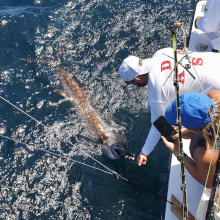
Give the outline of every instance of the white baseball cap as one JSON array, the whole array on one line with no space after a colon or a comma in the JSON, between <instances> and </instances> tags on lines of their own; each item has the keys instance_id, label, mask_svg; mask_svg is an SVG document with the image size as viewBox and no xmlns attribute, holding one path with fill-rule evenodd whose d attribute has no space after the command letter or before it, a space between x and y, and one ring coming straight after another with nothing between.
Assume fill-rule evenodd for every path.
<instances>
[{"instance_id":1,"label":"white baseball cap","mask_svg":"<svg viewBox=\"0 0 220 220\"><path fill-rule=\"evenodd\" d=\"M120 67L118 71L119 76L125 81L131 81L140 75L143 75L148 73L151 71L153 64L153 63L152 59L147 59L143 60L138 57L134 56L130 56L125 59L124 60Z\"/></svg>"}]
</instances>

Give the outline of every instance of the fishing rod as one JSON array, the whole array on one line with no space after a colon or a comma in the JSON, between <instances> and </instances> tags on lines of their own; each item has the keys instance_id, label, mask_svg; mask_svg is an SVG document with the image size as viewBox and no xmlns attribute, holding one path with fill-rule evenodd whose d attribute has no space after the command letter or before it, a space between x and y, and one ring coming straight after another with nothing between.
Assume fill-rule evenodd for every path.
<instances>
[{"instance_id":1,"label":"fishing rod","mask_svg":"<svg viewBox=\"0 0 220 220\"><path fill-rule=\"evenodd\" d=\"M189 219L188 218L188 207L187 203L186 186L185 173L184 168L184 164L183 157L184 159L183 145L181 133L181 117L180 113L179 94L178 74L178 70L177 51L177 46L176 33L177 29L181 27L182 25L182 23L178 22L177 23L173 23L175 24L171 26L172 28L173 50L174 48L174 78L173 85L175 86L176 96L176 111L177 113L176 124L178 127L178 132L179 154L177 159L179 160L181 168L181 185L182 195L183 215L183 220Z\"/></svg>"},{"instance_id":2,"label":"fishing rod","mask_svg":"<svg viewBox=\"0 0 220 220\"><path fill-rule=\"evenodd\" d=\"M139 188L140 188L148 193L157 197L169 203L174 206L179 207L179 206L172 202L162 197L157 194L153 193L145 188L137 185L137 184L131 182L127 179L125 178L115 171L110 169L89 155L86 155L97 162L108 170L110 171L110 172L103 170L79 161L73 159L68 157L71 161L97 170L108 174L113 175L118 179L121 179L130 184ZM13 104L9 101L0 96L0 98L20 111L35 121L40 124L44 127L48 127L22 110ZM37 147L35 148L39 150L40 150L52 155L66 159L67 159L66 155L64 156L62 152L59 154L53 152ZM4 136L0 134L0 137L22 144L26 146L28 145L18 140ZM137 156L128 152L118 148L118 149L115 150L122 151L126 155L137 158ZM72 145L69 141L68 141L64 139L64 141ZM28 144L29 145L31 146L31 144Z\"/></svg>"},{"instance_id":3,"label":"fishing rod","mask_svg":"<svg viewBox=\"0 0 220 220\"><path fill-rule=\"evenodd\" d=\"M219 185L220 181L219 177L220 171L220 154L218 154L217 165L216 163L216 168L213 180L212 188L209 201L208 204L207 212L206 213L206 218L204 219L209 220L214 220L215 218L214 211L213 207L214 207L215 198L216 190ZM217 134L215 140L214 148L215 146L217 150L217 139L219 131L220 123L219 124Z\"/></svg>"},{"instance_id":4,"label":"fishing rod","mask_svg":"<svg viewBox=\"0 0 220 220\"><path fill-rule=\"evenodd\" d=\"M54 131L49 127L45 125L41 122L36 119L21 109L16 106L6 99L4 98L0 95L0 98L15 108L30 118L39 124L43 126L43 127L48 129L53 133L58 134ZM97 163L99 164L103 167L111 172L113 172L113 171L102 163L97 160L93 157L88 154L86 155ZM60 139L64 141L66 143L70 144L72 146L74 145L69 141L62 137ZM79 149L81 152L80 148Z\"/></svg>"},{"instance_id":5,"label":"fishing rod","mask_svg":"<svg viewBox=\"0 0 220 220\"><path fill-rule=\"evenodd\" d=\"M104 173L109 174L114 176L118 179L124 180L127 183L141 189L150 194L156 196L156 197L169 203L174 206L178 207L180 206L176 204L157 194L152 192L152 191L146 189L146 187L143 187L136 184L130 181L126 178L125 178L115 171L113 170L111 170L111 172L106 171L93 166L87 164L83 162L81 162L77 160L71 159L73 158L68 157L68 155L63 155L63 153L59 154L43 149L35 145L40 145L38 144L27 144L17 139L12 138L0 134L0 137L5 139L13 141L17 143L19 143L26 146L26 147L31 146L35 147L36 149L55 156L58 157L65 159L67 159L84 166L89 167L96 170L100 171ZM126 153L130 156L136 157L136 156L125 151L122 152Z\"/></svg>"},{"instance_id":6,"label":"fishing rod","mask_svg":"<svg viewBox=\"0 0 220 220\"><path fill-rule=\"evenodd\" d=\"M216 206L216 209L214 213L214 207L216 191L220 183L220 155L217 151L218 146L217 145L217 139L219 131L220 126L220 122L218 127L217 134L216 135L215 128L214 130L215 142L213 148L213 152L215 148L218 155L215 172L213 179L213 183L211 192L208 204L205 220L214 220L215 218L215 214L218 208L218 206ZM182 32L183 30L184 47L183 51L186 55L189 62L190 63L191 63L187 46L186 45L186 37L184 29L183 29L181 25ZM203 86L202 86L200 78L193 64L192 66L199 80L202 91L205 97ZM209 174L209 172L211 167L212 159L210 162L209 170L208 172L206 181L207 181ZM201 200L200 203L197 213L197 215L198 217L199 208L200 210ZM211 119L213 127L214 128L214 124L212 119ZM196 78L190 74L194 79ZM211 115L210 111L209 109L209 114ZM206 103L208 107L207 100L206 102ZM179 63L180 65L182 64L180 63ZM197 219L197 217L195 218ZM206 98L205 99L206 101ZM206 184L205 185L206 187Z\"/></svg>"}]
</instances>

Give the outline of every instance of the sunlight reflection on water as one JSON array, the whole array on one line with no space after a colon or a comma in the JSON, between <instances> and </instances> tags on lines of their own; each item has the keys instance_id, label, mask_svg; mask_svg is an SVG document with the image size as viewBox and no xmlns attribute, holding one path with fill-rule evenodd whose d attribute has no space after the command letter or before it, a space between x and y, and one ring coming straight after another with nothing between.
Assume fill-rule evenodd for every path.
<instances>
[{"instance_id":1,"label":"sunlight reflection on water","mask_svg":"<svg viewBox=\"0 0 220 220\"><path fill-rule=\"evenodd\" d=\"M54 59L58 54L62 65L69 71L86 93L89 100L109 126L127 131L128 151L138 154L144 143L150 127L150 116L147 98L147 89L127 86L119 79L117 71L123 59L132 54L145 58L150 57L159 49L172 45L171 35L169 30L170 24L177 20L186 24L184 28L189 28L189 21L192 17L195 2L189 1L131 1L121 0L95 1L97 0L55 1L54 5L41 1L36 0L32 6L25 6L27 1L23 0L23 6L9 6L0 8L0 26L1 30L0 55L1 61L0 65L1 77L0 87L1 95L48 127L43 127L5 103L1 99L0 133L28 144L36 144L26 146L10 140L0 139L0 173L1 177L0 210L2 219L126 219L159 219L163 211L163 204L160 200L108 175L77 164L70 160L70 157L100 168L86 154L93 156L107 166L124 176L156 192L165 198L165 181L168 159L168 152L164 153L159 160L156 156L161 148L161 144L151 158L148 167L139 169L134 161L126 159L119 161L108 161L102 156L101 143L93 140L79 114L76 107L53 91L62 88L60 81L56 75L54 66L50 64L19 62L18 57L46 59ZM61 158L36 149L36 146L54 153L65 152L66 158ZM70 141L73 145L65 144L62 138Z\"/></svg>"}]
</instances>

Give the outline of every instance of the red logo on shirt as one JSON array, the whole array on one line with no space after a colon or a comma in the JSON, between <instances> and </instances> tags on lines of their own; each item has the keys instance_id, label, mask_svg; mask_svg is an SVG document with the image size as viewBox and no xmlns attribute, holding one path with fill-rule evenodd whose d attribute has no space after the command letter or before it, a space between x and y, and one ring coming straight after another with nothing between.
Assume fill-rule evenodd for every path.
<instances>
[{"instance_id":1,"label":"red logo on shirt","mask_svg":"<svg viewBox=\"0 0 220 220\"><path fill-rule=\"evenodd\" d=\"M168 69L171 70L171 65L170 61L163 61L161 64L161 72L164 70Z\"/></svg>"},{"instance_id":2,"label":"red logo on shirt","mask_svg":"<svg viewBox=\"0 0 220 220\"><path fill-rule=\"evenodd\" d=\"M194 65L198 65L202 66L203 65L203 61L202 58L192 58L192 64Z\"/></svg>"},{"instance_id":3,"label":"red logo on shirt","mask_svg":"<svg viewBox=\"0 0 220 220\"><path fill-rule=\"evenodd\" d=\"M185 74L184 69L183 72L179 74L178 75L178 82L184 84Z\"/></svg>"},{"instance_id":4,"label":"red logo on shirt","mask_svg":"<svg viewBox=\"0 0 220 220\"><path fill-rule=\"evenodd\" d=\"M184 55L184 52L180 50L178 50L177 53L178 54Z\"/></svg>"}]
</instances>

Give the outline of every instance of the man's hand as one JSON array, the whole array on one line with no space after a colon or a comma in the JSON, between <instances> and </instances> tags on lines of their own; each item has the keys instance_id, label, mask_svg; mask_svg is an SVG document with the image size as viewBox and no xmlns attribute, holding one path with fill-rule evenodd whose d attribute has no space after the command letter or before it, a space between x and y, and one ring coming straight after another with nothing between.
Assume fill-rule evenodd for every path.
<instances>
[{"instance_id":1,"label":"man's hand","mask_svg":"<svg viewBox=\"0 0 220 220\"><path fill-rule=\"evenodd\" d=\"M146 165L147 161L147 156L141 152L138 157L137 160L137 162L139 166L144 165Z\"/></svg>"},{"instance_id":2,"label":"man's hand","mask_svg":"<svg viewBox=\"0 0 220 220\"><path fill-rule=\"evenodd\" d=\"M197 20L201 18L202 17L204 16L198 16L195 20L195 28L198 29L197 25L196 24Z\"/></svg>"}]
</instances>

